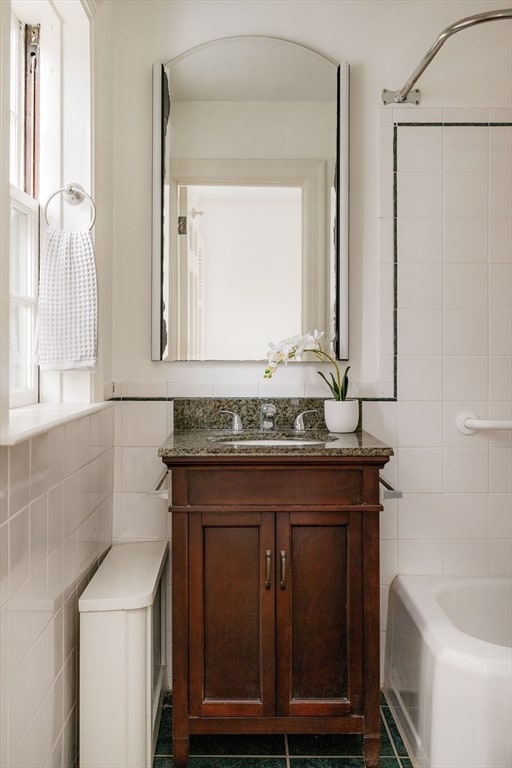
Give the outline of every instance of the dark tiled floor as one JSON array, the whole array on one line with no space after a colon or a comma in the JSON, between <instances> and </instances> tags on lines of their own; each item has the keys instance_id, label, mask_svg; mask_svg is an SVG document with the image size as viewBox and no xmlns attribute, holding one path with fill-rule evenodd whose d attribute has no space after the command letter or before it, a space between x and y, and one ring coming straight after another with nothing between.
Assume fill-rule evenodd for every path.
<instances>
[{"instance_id":1,"label":"dark tiled floor","mask_svg":"<svg viewBox=\"0 0 512 768\"><path fill-rule=\"evenodd\" d=\"M361 736L348 735L291 735L287 736L269 735L218 735L214 736L192 736L190 744L189 768L364 768ZM382 735L380 768L413 768L412 764L383 695L381 701L381 723ZM165 700L153 768L173 768L171 733L172 702L169 695Z\"/></svg>"}]
</instances>

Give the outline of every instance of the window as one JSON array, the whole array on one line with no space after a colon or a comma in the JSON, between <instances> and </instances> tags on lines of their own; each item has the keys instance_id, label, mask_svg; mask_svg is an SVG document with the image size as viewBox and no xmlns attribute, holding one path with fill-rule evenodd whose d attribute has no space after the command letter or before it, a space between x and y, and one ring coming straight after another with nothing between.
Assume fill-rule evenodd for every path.
<instances>
[{"instance_id":1,"label":"window","mask_svg":"<svg viewBox=\"0 0 512 768\"><path fill-rule=\"evenodd\" d=\"M38 402L38 384L37 367L33 361L39 252L38 235L39 207L36 199L38 184L38 118L39 100L38 91L39 26L25 25L12 15L11 22L10 150L11 205L10 244L10 406L14 407Z\"/></svg>"}]
</instances>

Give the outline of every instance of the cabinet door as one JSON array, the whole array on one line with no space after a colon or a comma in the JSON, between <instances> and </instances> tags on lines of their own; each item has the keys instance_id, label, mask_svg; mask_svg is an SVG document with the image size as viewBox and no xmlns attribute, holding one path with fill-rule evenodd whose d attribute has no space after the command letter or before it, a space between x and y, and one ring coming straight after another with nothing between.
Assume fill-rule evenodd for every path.
<instances>
[{"instance_id":1,"label":"cabinet door","mask_svg":"<svg viewBox=\"0 0 512 768\"><path fill-rule=\"evenodd\" d=\"M270 715L274 713L275 700L274 521L274 513L256 512L194 512L189 514L189 639L190 715L196 716L240 717Z\"/></svg>"},{"instance_id":2,"label":"cabinet door","mask_svg":"<svg viewBox=\"0 0 512 768\"><path fill-rule=\"evenodd\" d=\"M362 624L362 521L360 512L319 512L276 513L276 555L279 559L276 589L277 674L278 688L277 713L281 716L306 716L337 715L362 712Z\"/></svg>"}]
</instances>

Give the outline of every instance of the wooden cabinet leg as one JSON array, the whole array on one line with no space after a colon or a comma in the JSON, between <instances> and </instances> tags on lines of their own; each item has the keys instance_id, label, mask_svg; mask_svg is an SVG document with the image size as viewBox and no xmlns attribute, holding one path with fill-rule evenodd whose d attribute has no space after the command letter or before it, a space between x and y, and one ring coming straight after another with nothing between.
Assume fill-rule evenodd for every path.
<instances>
[{"instance_id":1,"label":"wooden cabinet leg","mask_svg":"<svg viewBox=\"0 0 512 768\"><path fill-rule=\"evenodd\" d=\"M188 764L189 754L189 740L188 736L183 738L173 738L173 763L176 768L186 768Z\"/></svg>"},{"instance_id":2,"label":"wooden cabinet leg","mask_svg":"<svg viewBox=\"0 0 512 768\"><path fill-rule=\"evenodd\" d=\"M363 750L365 764L365 768L378 768L380 752L380 736L367 736L369 737L364 737Z\"/></svg>"}]
</instances>

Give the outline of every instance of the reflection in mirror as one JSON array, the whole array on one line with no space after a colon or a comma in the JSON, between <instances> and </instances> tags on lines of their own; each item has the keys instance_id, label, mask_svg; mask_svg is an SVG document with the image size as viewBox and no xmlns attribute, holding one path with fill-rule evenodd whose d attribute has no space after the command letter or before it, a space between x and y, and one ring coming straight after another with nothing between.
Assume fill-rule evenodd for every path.
<instances>
[{"instance_id":1,"label":"reflection in mirror","mask_svg":"<svg viewBox=\"0 0 512 768\"><path fill-rule=\"evenodd\" d=\"M262 360L271 341L315 328L324 330L339 358L347 358L347 184L348 66L335 64L309 49L283 40L261 37L234 37L202 45L154 69L153 250L152 359L157 360Z\"/></svg>"}]
</instances>

